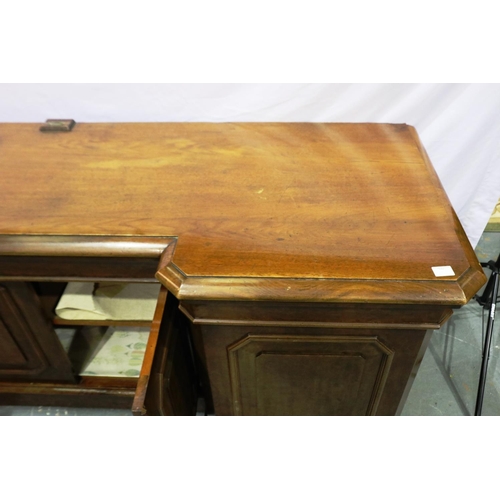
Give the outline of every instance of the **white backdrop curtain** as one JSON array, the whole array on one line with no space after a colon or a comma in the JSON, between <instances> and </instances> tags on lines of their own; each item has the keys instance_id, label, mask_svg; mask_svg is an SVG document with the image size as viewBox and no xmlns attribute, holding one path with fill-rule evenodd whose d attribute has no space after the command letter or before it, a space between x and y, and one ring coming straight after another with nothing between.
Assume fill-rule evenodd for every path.
<instances>
[{"instance_id":1,"label":"white backdrop curtain","mask_svg":"<svg viewBox=\"0 0 500 500\"><path fill-rule=\"evenodd\" d=\"M0 122L42 122L49 118L74 118L77 122L122 121L203 121L210 122L239 121L372 122L405 123L415 126L437 172L473 246L477 244L492 211L500 195L500 84L0 84Z\"/></svg>"}]
</instances>

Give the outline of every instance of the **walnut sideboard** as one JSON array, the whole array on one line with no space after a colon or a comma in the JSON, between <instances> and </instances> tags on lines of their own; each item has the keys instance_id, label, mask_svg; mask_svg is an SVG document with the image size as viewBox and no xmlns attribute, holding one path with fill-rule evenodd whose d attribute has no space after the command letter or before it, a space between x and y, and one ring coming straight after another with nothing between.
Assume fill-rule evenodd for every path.
<instances>
[{"instance_id":1,"label":"walnut sideboard","mask_svg":"<svg viewBox=\"0 0 500 500\"><path fill-rule=\"evenodd\" d=\"M206 402L207 412L219 415L392 415L400 413L433 329L438 329L457 308L464 305L487 280L413 127L401 124L224 123L75 123L71 120L50 120L43 124L0 124L0 404L76 405L130 407L134 414L192 415L201 396ZM81 376L55 332L54 307L67 281L114 282L161 282L161 288L139 378Z\"/></svg>"}]
</instances>

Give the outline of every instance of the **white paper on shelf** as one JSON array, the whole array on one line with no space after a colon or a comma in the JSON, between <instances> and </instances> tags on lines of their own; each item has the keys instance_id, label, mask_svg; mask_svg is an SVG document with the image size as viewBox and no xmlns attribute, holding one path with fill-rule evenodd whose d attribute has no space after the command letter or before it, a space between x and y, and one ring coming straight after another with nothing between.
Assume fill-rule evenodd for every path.
<instances>
[{"instance_id":1,"label":"white paper on shelf","mask_svg":"<svg viewBox=\"0 0 500 500\"><path fill-rule=\"evenodd\" d=\"M86 376L121 377L131 377L136 378L139 376L144 357L149 335L149 328L125 327L109 327L101 338L97 345L94 345L92 356L88 359L79 375ZM89 329L88 334L93 335Z\"/></svg>"},{"instance_id":2,"label":"white paper on shelf","mask_svg":"<svg viewBox=\"0 0 500 500\"><path fill-rule=\"evenodd\" d=\"M96 290L95 283L77 282L69 282L55 310L57 316L63 319L72 320L103 320L152 321L161 284L152 283L114 284L102 284Z\"/></svg>"}]
</instances>

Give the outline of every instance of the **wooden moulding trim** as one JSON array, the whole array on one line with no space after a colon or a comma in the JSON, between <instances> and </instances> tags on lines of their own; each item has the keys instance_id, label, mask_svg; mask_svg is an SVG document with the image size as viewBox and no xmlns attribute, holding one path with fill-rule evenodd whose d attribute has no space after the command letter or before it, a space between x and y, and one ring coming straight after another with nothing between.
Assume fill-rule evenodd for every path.
<instances>
[{"instance_id":1,"label":"wooden moulding trim","mask_svg":"<svg viewBox=\"0 0 500 500\"><path fill-rule=\"evenodd\" d=\"M467 302L471 299L478 290L486 283L487 279L474 251L462 226L455 211L451 208L450 208L457 236L460 241L470 267L462 274L458 280L465 296Z\"/></svg>"},{"instance_id":2,"label":"wooden moulding trim","mask_svg":"<svg viewBox=\"0 0 500 500\"><path fill-rule=\"evenodd\" d=\"M51 235L1 235L0 240L0 255L11 256L73 257L113 257L159 258L168 246L176 242L176 237L142 236L133 236Z\"/></svg>"},{"instance_id":3,"label":"wooden moulding trim","mask_svg":"<svg viewBox=\"0 0 500 500\"><path fill-rule=\"evenodd\" d=\"M95 275L82 277L81 275L69 276L57 276L37 275L33 276L27 275L16 275L15 277L11 276L0 276L0 280L7 282L19 281L40 282L86 282L90 281L95 282L110 282L114 283L118 282L135 283L159 283L155 278L132 278L128 277L125 279L122 277L107 277Z\"/></svg>"},{"instance_id":4,"label":"wooden moulding trim","mask_svg":"<svg viewBox=\"0 0 500 500\"><path fill-rule=\"evenodd\" d=\"M318 328L362 329L381 329L385 330L389 329L422 330L438 330L448 320L452 313L450 310L439 322L431 323L378 323L358 322L354 323L338 322L330 322L326 321L322 322L306 321L288 321L280 320L276 321L246 320L221 319L203 318L196 318L191 315L189 311L181 305L179 307L180 311L194 324L207 325L236 326L265 327Z\"/></svg>"},{"instance_id":5,"label":"wooden moulding trim","mask_svg":"<svg viewBox=\"0 0 500 500\"><path fill-rule=\"evenodd\" d=\"M486 281L484 274L481 269L469 269L457 281L363 280L250 278L204 277L187 276L171 262L156 273L156 278L180 300L249 300L299 302L376 303L385 304L418 304L460 306L465 305Z\"/></svg>"},{"instance_id":6,"label":"wooden moulding trim","mask_svg":"<svg viewBox=\"0 0 500 500\"><path fill-rule=\"evenodd\" d=\"M458 281L459 285L462 290L464 295L465 303L467 303L478 291L482 286L486 283L487 279L479 263L478 265L470 268L462 275Z\"/></svg>"}]
</instances>

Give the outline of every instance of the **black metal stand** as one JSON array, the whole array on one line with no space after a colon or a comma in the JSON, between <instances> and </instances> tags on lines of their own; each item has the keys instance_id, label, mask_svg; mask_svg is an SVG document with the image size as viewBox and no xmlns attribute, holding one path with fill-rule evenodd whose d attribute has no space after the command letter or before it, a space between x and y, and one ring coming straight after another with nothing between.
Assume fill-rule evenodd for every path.
<instances>
[{"instance_id":1,"label":"black metal stand","mask_svg":"<svg viewBox=\"0 0 500 500\"><path fill-rule=\"evenodd\" d=\"M485 268L489 268L492 272L484 291L482 295L475 298L481 306L488 311L488 318L486 332L484 338L482 360L478 390L475 411L475 416L481 416L488 365L490 354L493 331L493 327L495 318L496 304L498 300L499 280L500 254L496 262L492 261L480 264Z\"/></svg>"}]
</instances>

